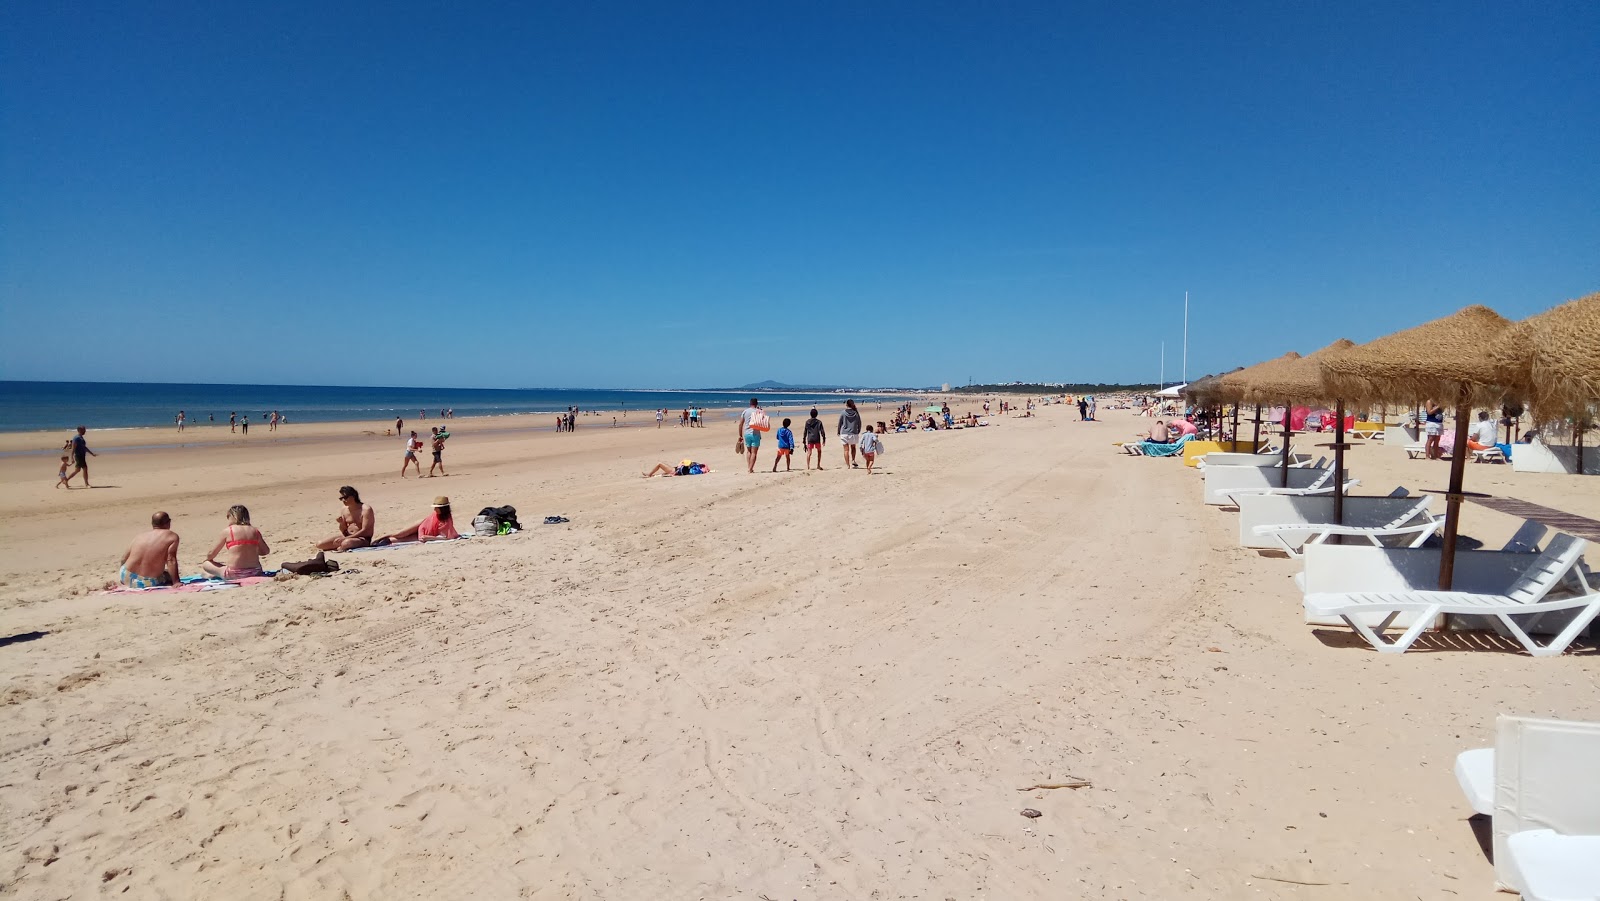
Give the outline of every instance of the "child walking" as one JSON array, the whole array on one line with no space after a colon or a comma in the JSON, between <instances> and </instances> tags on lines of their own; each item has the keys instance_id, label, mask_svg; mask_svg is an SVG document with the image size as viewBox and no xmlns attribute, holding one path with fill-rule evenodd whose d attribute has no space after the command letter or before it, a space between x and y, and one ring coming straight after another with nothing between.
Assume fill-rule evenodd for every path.
<instances>
[{"instance_id":1,"label":"child walking","mask_svg":"<svg viewBox=\"0 0 1600 901\"><path fill-rule=\"evenodd\" d=\"M816 456L817 469L822 471L822 450L825 443L825 427L819 418L817 409L811 408L810 417L803 426L807 468L811 469L811 462L813 451Z\"/></svg>"},{"instance_id":2,"label":"child walking","mask_svg":"<svg viewBox=\"0 0 1600 901\"><path fill-rule=\"evenodd\" d=\"M70 455L63 455L60 459L60 466L58 474L58 481L55 487L59 488L64 485L70 489L70 485L67 482L68 475L70 468Z\"/></svg>"},{"instance_id":3,"label":"child walking","mask_svg":"<svg viewBox=\"0 0 1600 901\"><path fill-rule=\"evenodd\" d=\"M861 434L857 449L865 461L867 475L873 474L875 456L883 451L883 441L874 430L868 429Z\"/></svg>"},{"instance_id":4,"label":"child walking","mask_svg":"<svg viewBox=\"0 0 1600 901\"><path fill-rule=\"evenodd\" d=\"M777 432L777 450L772 471L776 473L779 460L784 461L786 471L792 470L792 456L795 445L794 435L790 427L792 419L786 418L782 422L782 426Z\"/></svg>"}]
</instances>

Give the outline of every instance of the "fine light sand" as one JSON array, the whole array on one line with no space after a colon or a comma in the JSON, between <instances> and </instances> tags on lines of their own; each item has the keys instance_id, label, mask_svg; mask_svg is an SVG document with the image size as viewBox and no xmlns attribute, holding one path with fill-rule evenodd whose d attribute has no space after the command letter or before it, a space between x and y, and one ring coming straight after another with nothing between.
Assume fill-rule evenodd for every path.
<instances>
[{"instance_id":1,"label":"fine light sand","mask_svg":"<svg viewBox=\"0 0 1600 901\"><path fill-rule=\"evenodd\" d=\"M1600 720L1600 662L1592 648L1552 660L1484 648L1378 656L1342 632L1304 627L1290 578L1297 564L1235 548L1233 514L1200 505L1197 474L1174 461L1114 456L1109 445L1147 422L1110 410L1095 424L1056 406L982 430L888 436L882 476L842 470L832 443L819 473L743 471L727 419L703 430L582 428L570 436L454 421L445 479L399 480L400 441L333 426L196 447L108 453L93 461L96 490L52 491L54 457L0 459L0 898L629 899L1492 898L1492 876L1450 772L1456 751L1486 743L1501 711ZM337 514L336 488L348 482L377 507L380 530L420 517L434 494L449 494L463 522L484 505L515 504L529 529L515 536L342 556L343 572L208 594L101 594L124 544L158 507L172 512L192 572L234 503L247 503L279 559L303 559ZM1600 480L1512 474L1507 467L1472 467L1467 487L1593 515L1600 507ZM1443 487L1446 468L1378 446L1350 454L1364 492ZM1490 543L1516 528L1510 518L1469 503L1462 532ZM642 480L641 470L688 456L714 465L711 476ZM1075 777L1087 788L1035 789Z\"/></svg>"}]
</instances>

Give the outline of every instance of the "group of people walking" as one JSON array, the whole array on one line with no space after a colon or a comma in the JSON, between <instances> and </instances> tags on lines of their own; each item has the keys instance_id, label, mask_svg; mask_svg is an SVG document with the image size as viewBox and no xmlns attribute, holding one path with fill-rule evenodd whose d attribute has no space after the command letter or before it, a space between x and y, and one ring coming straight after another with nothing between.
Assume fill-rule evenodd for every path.
<instances>
[{"instance_id":1,"label":"group of people walking","mask_svg":"<svg viewBox=\"0 0 1600 901\"><path fill-rule=\"evenodd\" d=\"M847 468L859 468L864 461L868 475L872 473L877 455L883 451L882 438L871 428L865 426L853 400L847 400L836 426L836 436L841 444L844 463ZM758 398L751 398L749 406L738 417L739 438L737 447L746 457L747 471L753 473L759 455L763 434L771 430L770 419L760 406ZM826 430L816 408L812 408L802 430L807 470L811 468L813 453L818 471L823 470L823 450L827 440ZM776 433L777 448L772 470L776 472L781 461L787 469L792 469L792 458L796 445L790 419L785 418Z\"/></svg>"}]
</instances>

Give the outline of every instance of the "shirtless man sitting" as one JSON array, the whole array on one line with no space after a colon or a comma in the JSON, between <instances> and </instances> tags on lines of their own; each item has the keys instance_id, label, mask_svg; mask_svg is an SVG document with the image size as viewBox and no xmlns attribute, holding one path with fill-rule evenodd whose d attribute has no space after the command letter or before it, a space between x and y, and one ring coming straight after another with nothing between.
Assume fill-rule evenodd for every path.
<instances>
[{"instance_id":1,"label":"shirtless man sitting","mask_svg":"<svg viewBox=\"0 0 1600 901\"><path fill-rule=\"evenodd\" d=\"M346 511L337 518L340 533L318 542L317 547L324 551L343 551L369 546L375 533L375 514L372 507L362 502L356 489L350 486L344 486L339 489L339 497Z\"/></svg>"},{"instance_id":2,"label":"shirtless man sitting","mask_svg":"<svg viewBox=\"0 0 1600 901\"><path fill-rule=\"evenodd\" d=\"M179 535L171 530L170 516L166 513L157 511L151 518L151 530L135 538L122 557L118 580L121 585L133 588L143 589L174 585L179 581L177 556L180 540Z\"/></svg>"}]
</instances>

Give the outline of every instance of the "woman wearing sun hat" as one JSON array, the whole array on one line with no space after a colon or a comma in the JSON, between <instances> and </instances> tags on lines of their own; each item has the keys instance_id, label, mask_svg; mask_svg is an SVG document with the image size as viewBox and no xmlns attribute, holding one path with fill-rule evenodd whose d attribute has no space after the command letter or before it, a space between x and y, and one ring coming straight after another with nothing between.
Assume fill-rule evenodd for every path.
<instances>
[{"instance_id":1,"label":"woman wearing sun hat","mask_svg":"<svg viewBox=\"0 0 1600 901\"><path fill-rule=\"evenodd\" d=\"M420 541L451 540L461 538L453 524L449 498L445 496L434 497L431 513L418 522L397 532L382 537L373 542L373 546L382 546L397 542L408 541Z\"/></svg>"}]
</instances>

